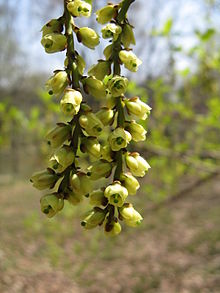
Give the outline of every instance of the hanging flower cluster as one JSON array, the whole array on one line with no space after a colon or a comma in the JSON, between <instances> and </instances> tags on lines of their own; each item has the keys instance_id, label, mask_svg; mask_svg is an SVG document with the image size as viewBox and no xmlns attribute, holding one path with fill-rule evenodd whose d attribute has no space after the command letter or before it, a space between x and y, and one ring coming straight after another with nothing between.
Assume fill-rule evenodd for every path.
<instances>
[{"instance_id":1,"label":"hanging flower cluster","mask_svg":"<svg viewBox=\"0 0 220 293\"><path fill-rule=\"evenodd\" d=\"M132 141L137 142L145 140L146 130L134 120L145 120L150 113L151 108L138 97L129 98L125 96L128 84L127 78L121 75L121 65L133 72L138 71L138 66L142 63L132 51L130 45L135 44L133 29L126 16L129 8L134 0L123 0L117 5L109 4L96 12L97 22L105 26L101 29L103 39L109 39L110 43L104 50L105 60L100 60L88 70L88 76L84 76L85 62L82 57L75 49L74 44L76 40L92 50L99 44L99 36L93 29L86 27L77 27L74 21L76 17L90 17L92 9L91 1L83 1L79 0L71 1L64 0L64 15L58 19L53 19L42 28L42 44L48 54L66 50L66 57L63 70L56 70L51 78L47 81L46 86L49 93L60 99L60 109L69 120L65 123L57 123L56 127L49 132L46 138L53 152L46 170L33 174L31 178L34 187L40 190L50 189L53 191L45 195L40 200L42 212L50 218L62 210L65 200L74 205L79 204L84 198L88 198L89 202L93 207L80 224L86 229L90 229L103 225L105 234L114 236L121 232L120 220L132 227L138 226L143 218L128 201L129 195L135 195L140 186L136 177L143 177L150 167L146 160L136 152L130 152L126 149ZM95 114L85 100L85 94L89 94L106 104ZM90 165L86 169L82 168L79 161L83 153L89 156ZM94 182L104 178L109 178L109 184L94 190ZM110 133L107 138L105 133Z\"/></svg>"}]
</instances>

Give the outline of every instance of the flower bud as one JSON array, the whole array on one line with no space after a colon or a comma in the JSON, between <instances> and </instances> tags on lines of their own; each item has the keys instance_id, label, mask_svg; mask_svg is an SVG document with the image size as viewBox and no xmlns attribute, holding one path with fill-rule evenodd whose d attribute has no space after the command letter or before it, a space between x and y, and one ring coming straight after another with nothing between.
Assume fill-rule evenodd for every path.
<instances>
[{"instance_id":1,"label":"flower bud","mask_svg":"<svg viewBox=\"0 0 220 293\"><path fill-rule=\"evenodd\" d=\"M128 226L135 227L141 224L141 223L143 219L141 215L133 208L132 204L126 204L119 209L120 214L122 217L124 221Z\"/></svg>"},{"instance_id":2,"label":"flower bud","mask_svg":"<svg viewBox=\"0 0 220 293\"><path fill-rule=\"evenodd\" d=\"M54 148L60 147L66 140L70 138L71 132L71 128L70 126L65 124L60 124L62 125L59 125L53 129L46 135L46 139L47 139L49 145Z\"/></svg>"},{"instance_id":3,"label":"flower bud","mask_svg":"<svg viewBox=\"0 0 220 293\"><path fill-rule=\"evenodd\" d=\"M107 61L108 60L109 60L112 55L113 45L111 45L113 44L109 45L104 49L103 53Z\"/></svg>"},{"instance_id":4,"label":"flower bud","mask_svg":"<svg viewBox=\"0 0 220 293\"><path fill-rule=\"evenodd\" d=\"M88 75L90 76L94 76L95 78L99 80L103 80L105 76L111 74L111 64L107 61L100 60L97 64L92 66L88 71Z\"/></svg>"},{"instance_id":5,"label":"flower bud","mask_svg":"<svg viewBox=\"0 0 220 293\"><path fill-rule=\"evenodd\" d=\"M119 220L114 220L109 223L107 220L104 226L104 232L106 236L117 236L121 231L121 226L118 221Z\"/></svg>"},{"instance_id":6,"label":"flower bud","mask_svg":"<svg viewBox=\"0 0 220 293\"><path fill-rule=\"evenodd\" d=\"M147 133L143 126L142 126L134 121L133 121L126 123L125 129L129 131L132 137L132 138L135 142L144 141L146 138L146 133Z\"/></svg>"},{"instance_id":7,"label":"flower bud","mask_svg":"<svg viewBox=\"0 0 220 293\"><path fill-rule=\"evenodd\" d=\"M92 183L90 179L85 173L79 172L77 174L73 174L70 178L70 182L71 188L74 194L86 195L92 191L93 187L92 188Z\"/></svg>"},{"instance_id":8,"label":"flower bud","mask_svg":"<svg viewBox=\"0 0 220 293\"><path fill-rule=\"evenodd\" d=\"M73 150L70 146L63 146L62 148L58 149L50 159L49 162L49 167L58 172L59 173L63 172L64 170L74 162L75 156Z\"/></svg>"},{"instance_id":9,"label":"flower bud","mask_svg":"<svg viewBox=\"0 0 220 293\"><path fill-rule=\"evenodd\" d=\"M125 67L129 70L133 72L136 72L138 70L138 66L142 64L142 61L138 58L137 57L132 51L121 50L119 53L119 57L120 59L123 63Z\"/></svg>"},{"instance_id":10,"label":"flower bud","mask_svg":"<svg viewBox=\"0 0 220 293\"><path fill-rule=\"evenodd\" d=\"M85 61L81 55L77 54L76 56L76 60L75 60L77 67L77 69L80 75L83 75L84 71L86 66ZM68 58L65 58L64 65L66 67L68 67Z\"/></svg>"},{"instance_id":11,"label":"flower bud","mask_svg":"<svg viewBox=\"0 0 220 293\"><path fill-rule=\"evenodd\" d=\"M123 27L123 32L122 30L121 39L122 43L126 49L127 48L131 45L129 44L131 44L135 45L136 43L132 27L128 24L125 24Z\"/></svg>"},{"instance_id":12,"label":"flower bud","mask_svg":"<svg viewBox=\"0 0 220 293\"><path fill-rule=\"evenodd\" d=\"M42 27L41 32L42 30L42 35L43 37L48 34L55 33L61 33L63 30L63 25L60 20L56 19L51 19L53 20L50 20L47 24Z\"/></svg>"},{"instance_id":13,"label":"flower bud","mask_svg":"<svg viewBox=\"0 0 220 293\"><path fill-rule=\"evenodd\" d=\"M98 23L103 24L107 23L108 22L113 18L114 18L116 14L116 10L114 6L115 5L110 4L96 11L96 19Z\"/></svg>"},{"instance_id":14,"label":"flower bud","mask_svg":"<svg viewBox=\"0 0 220 293\"><path fill-rule=\"evenodd\" d=\"M53 217L55 215L61 210L62 210L63 206L64 206L64 202L63 198L59 198L54 194L47 194L40 198L41 211L49 218Z\"/></svg>"},{"instance_id":15,"label":"flower bud","mask_svg":"<svg viewBox=\"0 0 220 293\"><path fill-rule=\"evenodd\" d=\"M92 229L99 225L104 221L106 214L106 212L100 208L96 207L87 215L87 216L81 223L82 226L86 229Z\"/></svg>"},{"instance_id":16,"label":"flower bud","mask_svg":"<svg viewBox=\"0 0 220 293\"><path fill-rule=\"evenodd\" d=\"M96 77L91 76L90 77L83 79L83 82L85 91L96 98L100 99L100 98L102 99L106 97L106 88L102 81L95 78Z\"/></svg>"},{"instance_id":17,"label":"flower bud","mask_svg":"<svg viewBox=\"0 0 220 293\"><path fill-rule=\"evenodd\" d=\"M113 123L114 115L114 111L106 107L104 107L96 113L96 115L100 120L103 124L104 126L111 125L112 121Z\"/></svg>"},{"instance_id":18,"label":"flower bud","mask_svg":"<svg viewBox=\"0 0 220 293\"><path fill-rule=\"evenodd\" d=\"M60 96L68 84L68 76L66 72L64 71L57 71L46 83L46 88L49 93L49 94L53 94L57 96Z\"/></svg>"},{"instance_id":19,"label":"flower bud","mask_svg":"<svg viewBox=\"0 0 220 293\"><path fill-rule=\"evenodd\" d=\"M101 156L101 146L97 138L93 137L90 136L82 139L80 148L82 152L86 152L93 157L97 159L99 159Z\"/></svg>"},{"instance_id":20,"label":"flower bud","mask_svg":"<svg viewBox=\"0 0 220 293\"><path fill-rule=\"evenodd\" d=\"M36 189L43 190L49 188L53 188L55 184L58 179L58 177L51 169L51 171L47 169L47 170L36 172L31 176L30 180L33 184L33 187L38 188Z\"/></svg>"},{"instance_id":21,"label":"flower bud","mask_svg":"<svg viewBox=\"0 0 220 293\"><path fill-rule=\"evenodd\" d=\"M80 92L73 89L67 88L65 91L63 96L60 102L61 109L64 114L70 116L76 115L79 111L80 109L80 105L82 101L82 96Z\"/></svg>"},{"instance_id":22,"label":"flower bud","mask_svg":"<svg viewBox=\"0 0 220 293\"><path fill-rule=\"evenodd\" d=\"M104 178L105 178L109 177L111 173L112 167L111 163L108 162L104 160L94 162L91 166L88 167L88 171L87 175L92 179L90 180L97 180L103 177Z\"/></svg>"},{"instance_id":23,"label":"flower bud","mask_svg":"<svg viewBox=\"0 0 220 293\"><path fill-rule=\"evenodd\" d=\"M81 42L87 47L91 49L93 49L100 43L98 34L92 29L87 27L81 27L77 33L77 37L79 42Z\"/></svg>"},{"instance_id":24,"label":"flower bud","mask_svg":"<svg viewBox=\"0 0 220 293\"><path fill-rule=\"evenodd\" d=\"M140 187L140 185L136 178L129 173L124 173L122 174L120 179L123 185L128 191L129 195L135 195L137 191Z\"/></svg>"},{"instance_id":25,"label":"flower bud","mask_svg":"<svg viewBox=\"0 0 220 293\"><path fill-rule=\"evenodd\" d=\"M51 33L44 36L43 37L41 41L42 46L45 48L46 53L53 53L57 52L62 51L66 48L67 44L67 40L65 36L63 34L55 33Z\"/></svg>"},{"instance_id":26,"label":"flower bud","mask_svg":"<svg viewBox=\"0 0 220 293\"><path fill-rule=\"evenodd\" d=\"M151 108L145 103L140 100L139 97L134 97L127 100L125 100L126 107L127 107L128 114L132 114L143 120L145 120L148 116L150 114Z\"/></svg>"},{"instance_id":27,"label":"flower bud","mask_svg":"<svg viewBox=\"0 0 220 293\"><path fill-rule=\"evenodd\" d=\"M92 191L89 196L89 204L95 206L99 206L101 205L105 206L106 205L108 201L104 195L104 191L100 189L97 190L93 191Z\"/></svg>"},{"instance_id":28,"label":"flower bud","mask_svg":"<svg viewBox=\"0 0 220 293\"><path fill-rule=\"evenodd\" d=\"M72 1L67 4L67 8L72 15L76 17L80 17L84 16L85 17L89 17L91 15L92 7L90 4L84 1L79 0L75 0L73 1Z\"/></svg>"},{"instance_id":29,"label":"flower bud","mask_svg":"<svg viewBox=\"0 0 220 293\"><path fill-rule=\"evenodd\" d=\"M123 148L127 147L128 144L131 140L131 134L127 131L120 127L117 127L109 136L109 143L113 151L118 151Z\"/></svg>"},{"instance_id":30,"label":"flower bud","mask_svg":"<svg viewBox=\"0 0 220 293\"><path fill-rule=\"evenodd\" d=\"M108 82L108 89L110 90L111 94L113 97L117 97L125 93L127 89L128 83L128 82L127 78L116 75L117 76L112 77Z\"/></svg>"},{"instance_id":31,"label":"flower bud","mask_svg":"<svg viewBox=\"0 0 220 293\"><path fill-rule=\"evenodd\" d=\"M107 160L105 161L112 162L113 160L113 153L111 149L110 145L104 145L101 149L101 151L102 159Z\"/></svg>"},{"instance_id":32,"label":"flower bud","mask_svg":"<svg viewBox=\"0 0 220 293\"><path fill-rule=\"evenodd\" d=\"M113 23L110 23L108 24L101 30L103 39L113 38L113 41L115 41L119 38L118 37L122 31L121 26L117 25Z\"/></svg>"},{"instance_id":33,"label":"flower bud","mask_svg":"<svg viewBox=\"0 0 220 293\"><path fill-rule=\"evenodd\" d=\"M98 136L101 134L104 127L101 121L97 118L95 114L91 112L88 112L83 115L80 116L79 121L81 127L86 131L88 135L97 137Z\"/></svg>"},{"instance_id":34,"label":"flower bud","mask_svg":"<svg viewBox=\"0 0 220 293\"><path fill-rule=\"evenodd\" d=\"M150 166L145 159L140 156L139 153L127 153L125 157L127 166L130 170L133 175L139 177L143 177L150 167Z\"/></svg>"},{"instance_id":35,"label":"flower bud","mask_svg":"<svg viewBox=\"0 0 220 293\"><path fill-rule=\"evenodd\" d=\"M116 182L111 185L110 185L105 189L104 193L105 197L109 200L109 203L115 206L121 207L124 203L124 202L128 195L128 192L126 188L122 186L119 182Z\"/></svg>"},{"instance_id":36,"label":"flower bud","mask_svg":"<svg viewBox=\"0 0 220 293\"><path fill-rule=\"evenodd\" d=\"M69 203L75 206L79 204L83 201L83 195L81 194L76 193L76 194L72 192L71 191L68 195L67 199Z\"/></svg>"}]
</instances>

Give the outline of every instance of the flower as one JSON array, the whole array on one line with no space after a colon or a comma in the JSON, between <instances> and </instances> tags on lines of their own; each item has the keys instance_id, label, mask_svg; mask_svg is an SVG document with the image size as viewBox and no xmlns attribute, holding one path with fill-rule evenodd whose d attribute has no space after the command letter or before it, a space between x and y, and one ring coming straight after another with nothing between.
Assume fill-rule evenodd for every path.
<instances>
[{"instance_id":1,"label":"flower","mask_svg":"<svg viewBox=\"0 0 220 293\"><path fill-rule=\"evenodd\" d=\"M90 77L83 79L84 88L86 92L90 94L96 98L101 99L105 98L106 94L106 88L102 81L98 79L97 80L94 76L90 76Z\"/></svg>"},{"instance_id":2,"label":"flower","mask_svg":"<svg viewBox=\"0 0 220 293\"><path fill-rule=\"evenodd\" d=\"M90 76L94 76L95 78L99 80L103 80L105 76L111 74L111 66L110 62L102 60L99 60L97 64L92 66L88 71L88 75Z\"/></svg>"},{"instance_id":3,"label":"flower","mask_svg":"<svg viewBox=\"0 0 220 293\"><path fill-rule=\"evenodd\" d=\"M150 167L150 166L145 159L140 156L139 153L127 153L125 157L127 166L130 170L133 175L139 177L143 177Z\"/></svg>"},{"instance_id":4,"label":"flower","mask_svg":"<svg viewBox=\"0 0 220 293\"><path fill-rule=\"evenodd\" d=\"M49 167L58 172L59 173L63 172L64 170L74 162L75 156L72 148L69 146L64 145L62 148L58 149L50 159L49 162Z\"/></svg>"},{"instance_id":5,"label":"flower","mask_svg":"<svg viewBox=\"0 0 220 293\"><path fill-rule=\"evenodd\" d=\"M103 24L107 23L108 22L113 18L114 18L115 14L116 14L116 10L114 6L115 5L110 4L96 11L96 19L98 23Z\"/></svg>"},{"instance_id":6,"label":"flower","mask_svg":"<svg viewBox=\"0 0 220 293\"><path fill-rule=\"evenodd\" d=\"M66 72L64 71L57 71L46 83L46 88L49 93L50 94L52 95L53 94L57 96L61 95L64 90L68 84L68 76Z\"/></svg>"},{"instance_id":7,"label":"flower","mask_svg":"<svg viewBox=\"0 0 220 293\"><path fill-rule=\"evenodd\" d=\"M70 126L63 123L64 124L59 124L46 135L46 140L47 138L48 143L51 147L56 148L62 145L66 140L70 138L71 132L71 128Z\"/></svg>"},{"instance_id":8,"label":"flower","mask_svg":"<svg viewBox=\"0 0 220 293\"><path fill-rule=\"evenodd\" d=\"M113 122L114 116L114 112L113 110L106 107L104 107L100 109L96 114L96 115L100 120L103 124L105 126L109 125Z\"/></svg>"},{"instance_id":9,"label":"flower","mask_svg":"<svg viewBox=\"0 0 220 293\"><path fill-rule=\"evenodd\" d=\"M128 195L128 193L127 189L120 184L121 183L117 181L107 187L104 192L105 197L109 200L109 203L115 206L121 207L124 203L124 202Z\"/></svg>"},{"instance_id":10,"label":"flower","mask_svg":"<svg viewBox=\"0 0 220 293\"><path fill-rule=\"evenodd\" d=\"M117 235L121 232L121 226L118 221L118 220L115 219L110 222L106 221L104 225L104 232L106 236L113 236L113 237Z\"/></svg>"},{"instance_id":11,"label":"flower","mask_svg":"<svg viewBox=\"0 0 220 293\"><path fill-rule=\"evenodd\" d=\"M96 137L94 137L90 136L90 137L83 138L81 142L80 148L82 152L86 152L93 157L97 159L99 159L101 156L101 146L99 142Z\"/></svg>"},{"instance_id":12,"label":"flower","mask_svg":"<svg viewBox=\"0 0 220 293\"><path fill-rule=\"evenodd\" d=\"M129 195L135 195L137 191L140 187L140 185L137 179L129 173L124 173L122 174L120 179L122 183L128 191Z\"/></svg>"},{"instance_id":13,"label":"flower","mask_svg":"<svg viewBox=\"0 0 220 293\"><path fill-rule=\"evenodd\" d=\"M107 160L105 161L112 162L113 160L113 153L109 144L104 145L101 149L101 153L102 159Z\"/></svg>"},{"instance_id":14,"label":"flower","mask_svg":"<svg viewBox=\"0 0 220 293\"><path fill-rule=\"evenodd\" d=\"M113 151L118 151L123 148L127 147L128 143L130 142L132 137L131 136L129 132L120 127L117 127L109 136L109 143Z\"/></svg>"},{"instance_id":15,"label":"flower","mask_svg":"<svg viewBox=\"0 0 220 293\"><path fill-rule=\"evenodd\" d=\"M124 204L119 210L121 216L124 221L128 226L135 227L141 224L141 223L143 219L141 215L133 208L132 204Z\"/></svg>"},{"instance_id":16,"label":"flower","mask_svg":"<svg viewBox=\"0 0 220 293\"><path fill-rule=\"evenodd\" d=\"M73 89L67 88L65 91L63 96L60 102L61 109L64 114L70 116L76 115L79 111L80 109L80 105L82 101L82 96L80 92Z\"/></svg>"},{"instance_id":17,"label":"flower","mask_svg":"<svg viewBox=\"0 0 220 293\"><path fill-rule=\"evenodd\" d=\"M123 63L126 68L133 72L136 72L138 70L138 66L142 64L142 61L138 58L137 57L133 52L124 50L121 50L119 53L119 57L120 59Z\"/></svg>"},{"instance_id":18,"label":"flower","mask_svg":"<svg viewBox=\"0 0 220 293\"><path fill-rule=\"evenodd\" d=\"M111 45L113 44L109 45L104 49L103 53L107 61L108 60L109 60L112 55L113 45Z\"/></svg>"},{"instance_id":19,"label":"flower","mask_svg":"<svg viewBox=\"0 0 220 293\"><path fill-rule=\"evenodd\" d=\"M77 172L79 173L73 174L70 177L70 182L71 188L74 194L85 195L89 194L92 190L93 189L91 180L90 179L86 174L82 172Z\"/></svg>"},{"instance_id":20,"label":"flower","mask_svg":"<svg viewBox=\"0 0 220 293\"><path fill-rule=\"evenodd\" d=\"M80 17L84 16L85 17L89 17L91 15L92 7L90 4L84 1L79 0L75 0L73 1L72 1L67 4L67 8L72 15L76 17Z\"/></svg>"},{"instance_id":21,"label":"flower","mask_svg":"<svg viewBox=\"0 0 220 293\"><path fill-rule=\"evenodd\" d=\"M115 41L119 38L118 37L122 31L122 30L121 26L117 25L113 23L111 23L107 24L103 29L102 27L101 33L102 31L102 36L104 39L113 38L113 41Z\"/></svg>"},{"instance_id":22,"label":"flower","mask_svg":"<svg viewBox=\"0 0 220 293\"><path fill-rule=\"evenodd\" d=\"M36 189L43 190L49 188L53 188L55 184L58 179L58 177L52 170L48 170L47 168L47 170L36 172L31 176L30 180L33 184L33 187L38 188Z\"/></svg>"},{"instance_id":23,"label":"flower","mask_svg":"<svg viewBox=\"0 0 220 293\"><path fill-rule=\"evenodd\" d=\"M125 129L130 132L131 135L133 140L136 142L143 141L146 139L146 135L147 131L144 128L144 127L134 121L133 121L126 123Z\"/></svg>"},{"instance_id":24,"label":"flower","mask_svg":"<svg viewBox=\"0 0 220 293\"><path fill-rule=\"evenodd\" d=\"M66 48L67 44L67 40L65 36L63 34L57 33L49 33L42 37L41 43L42 45L45 49L46 53L53 53L57 52L62 51Z\"/></svg>"},{"instance_id":25,"label":"flower","mask_svg":"<svg viewBox=\"0 0 220 293\"><path fill-rule=\"evenodd\" d=\"M134 35L133 30L131 26L132 25L126 24L124 24L121 36L122 45L123 44L125 48L128 48L130 45L131 44L135 45L136 44Z\"/></svg>"},{"instance_id":26,"label":"flower","mask_svg":"<svg viewBox=\"0 0 220 293\"><path fill-rule=\"evenodd\" d=\"M64 202L63 198L59 198L54 194L47 194L40 198L41 211L49 218L53 217L55 215L61 210L62 210L63 206L64 206Z\"/></svg>"},{"instance_id":27,"label":"flower","mask_svg":"<svg viewBox=\"0 0 220 293\"><path fill-rule=\"evenodd\" d=\"M128 82L127 78L116 75L110 79L109 80L107 84L108 88L109 89L111 94L113 97L117 97L125 93L127 89L128 83Z\"/></svg>"},{"instance_id":28,"label":"flower","mask_svg":"<svg viewBox=\"0 0 220 293\"><path fill-rule=\"evenodd\" d=\"M128 114L132 114L143 120L145 120L148 116L150 114L151 108L145 103L140 100L139 97L135 97L125 100L125 104L127 108Z\"/></svg>"},{"instance_id":29,"label":"flower","mask_svg":"<svg viewBox=\"0 0 220 293\"><path fill-rule=\"evenodd\" d=\"M89 212L87 216L81 223L82 226L86 229L92 229L99 225L104 221L106 214L106 212L100 208L99 207L95 207L92 211Z\"/></svg>"},{"instance_id":30,"label":"flower","mask_svg":"<svg viewBox=\"0 0 220 293\"><path fill-rule=\"evenodd\" d=\"M101 134L104 127L101 121L97 118L95 114L91 112L86 112L86 113L80 116L79 121L80 125L88 134L88 135L97 137L98 136Z\"/></svg>"},{"instance_id":31,"label":"flower","mask_svg":"<svg viewBox=\"0 0 220 293\"><path fill-rule=\"evenodd\" d=\"M105 178L109 177L111 173L112 167L111 163L104 160L100 160L95 162L90 166L87 168L88 172L87 174L91 179L92 180L97 180L103 177Z\"/></svg>"},{"instance_id":32,"label":"flower","mask_svg":"<svg viewBox=\"0 0 220 293\"><path fill-rule=\"evenodd\" d=\"M43 26L41 30L42 32L42 36L44 36L51 33L61 33L63 30L63 26L62 22L58 19L54 19L50 20L47 24Z\"/></svg>"},{"instance_id":33,"label":"flower","mask_svg":"<svg viewBox=\"0 0 220 293\"><path fill-rule=\"evenodd\" d=\"M93 49L100 43L98 34L92 29L87 27L82 27L78 30L77 35L78 41L84 43L82 44L88 47L88 48Z\"/></svg>"},{"instance_id":34,"label":"flower","mask_svg":"<svg viewBox=\"0 0 220 293\"><path fill-rule=\"evenodd\" d=\"M77 205L81 203L83 200L83 195L79 193L70 192L69 194L68 192L68 196L67 198L68 202L73 205Z\"/></svg>"},{"instance_id":35,"label":"flower","mask_svg":"<svg viewBox=\"0 0 220 293\"><path fill-rule=\"evenodd\" d=\"M104 195L104 191L101 189L97 189L99 190L92 191L89 196L89 201L90 205L97 206L103 205L104 206L106 205L108 201Z\"/></svg>"},{"instance_id":36,"label":"flower","mask_svg":"<svg viewBox=\"0 0 220 293\"><path fill-rule=\"evenodd\" d=\"M86 66L85 61L82 56L76 53L76 57L75 64L76 62L77 69L79 73L79 74L83 75L84 71ZM69 62L68 58L65 58L64 65L66 67L70 66L69 65L68 62ZM70 67L73 65L72 63Z\"/></svg>"}]
</instances>

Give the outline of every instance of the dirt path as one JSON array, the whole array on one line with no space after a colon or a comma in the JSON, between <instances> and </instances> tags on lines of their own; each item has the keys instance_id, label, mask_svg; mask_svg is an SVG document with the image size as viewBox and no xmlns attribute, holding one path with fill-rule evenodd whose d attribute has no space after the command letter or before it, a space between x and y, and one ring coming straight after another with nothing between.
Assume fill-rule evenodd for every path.
<instances>
[{"instance_id":1,"label":"dirt path","mask_svg":"<svg viewBox=\"0 0 220 293\"><path fill-rule=\"evenodd\" d=\"M220 184L219 177L217 180L209 182L166 207L146 214L144 224L137 230L126 229L121 237L111 241L104 239L102 233L82 233L77 220L78 214L67 209L64 215L50 223L39 215L37 198L39 194L21 182L9 188L5 186L0 187L0 201L2 208L0 215L0 293L27 293L31 292L42 293L46 292L61 293L77 292L106 293L110 292L143 293L147 292L164 293L207 293L220 293L220 287Z\"/></svg>"}]
</instances>

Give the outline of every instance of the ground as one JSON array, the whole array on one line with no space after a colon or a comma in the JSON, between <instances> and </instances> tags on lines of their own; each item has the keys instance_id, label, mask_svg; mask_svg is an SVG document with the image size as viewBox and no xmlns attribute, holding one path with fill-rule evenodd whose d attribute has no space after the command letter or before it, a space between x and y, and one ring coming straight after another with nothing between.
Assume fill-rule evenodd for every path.
<instances>
[{"instance_id":1,"label":"ground","mask_svg":"<svg viewBox=\"0 0 220 293\"><path fill-rule=\"evenodd\" d=\"M156 210L149 210L148 206L142 209L145 219L143 225L139 229L125 228L121 236L115 239L105 239L101 231L83 232L79 224L79 219L82 209L66 207L64 212L50 222L39 212L39 192L34 190L28 182L0 183L0 202L1 206L0 219L0 293L56 293L83 292L105 293L110 292L117 293L121 292L132 293L152 292L167 293L207 293L220 293L220 233L219 229L220 219L220 178L215 178L192 192ZM140 194L140 198L144 202L144 194Z\"/></svg>"}]
</instances>

